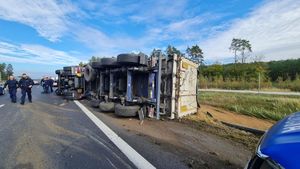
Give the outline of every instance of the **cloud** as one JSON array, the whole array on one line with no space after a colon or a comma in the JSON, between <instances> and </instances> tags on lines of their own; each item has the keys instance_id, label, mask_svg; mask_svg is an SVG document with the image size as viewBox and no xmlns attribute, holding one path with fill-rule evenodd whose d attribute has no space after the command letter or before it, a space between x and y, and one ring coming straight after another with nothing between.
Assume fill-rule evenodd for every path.
<instances>
[{"instance_id":1,"label":"cloud","mask_svg":"<svg viewBox=\"0 0 300 169\"><path fill-rule=\"evenodd\" d=\"M247 17L238 19L231 21L231 26L226 30L212 35L206 40L200 42L200 46L203 48L205 55L205 59L213 61L219 60L217 61L227 60L232 57L233 54L228 49L230 45L232 38L243 38L249 40L252 45L254 55L264 55L266 60L276 60L292 58L299 58L300 56L300 5L300 1L287 0L283 1L277 0L275 1L267 1L259 7L251 12Z\"/></svg>"},{"instance_id":2,"label":"cloud","mask_svg":"<svg viewBox=\"0 0 300 169\"><path fill-rule=\"evenodd\" d=\"M81 60L77 57L75 57L63 51L55 50L44 46L38 45L34 45L28 44L18 45L0 41L0 62L6 62L27 63L37 64L52 65L77 65Z\"/></svg>"},{"instance_id":3,"label":"cloud","mask_svg":"<svg viewBox=\"0 0 300 169\"><path fill-rule=\"evenodd\" d=\"M71 4L66 1L62 1L59 3L55 0L32 1L30 0L14 0L16 1L9 0L11 1L0 2L0 19L18 22L29 26L37 30L39 35L49 40L54 42L59 40L68 30L69 15L73 14L73 18L75 16L84 15L78 8Z\"/></svg>"},{"instance_id":4,"label":"cloud","mask_svg":"<svg viewBox=\"0 0 300 169\"><path fill-rule=\"evenodd\" d=\"M181 0L174 1L164 0L159 1L155 0L144 1L132 0L125 1L107 0L100 1L102 3L89 0L80 0L71 2L68 0L42 0L44 1L15 0L0 3L0 19L22 23L36 29L39 35L53 42L60 41L65 36L76 43L83 44L82 49L87 51L86 46L94 55L105 56L111 56L123 52L138 51L149 52L154 48L163 48L169 44L174 45L183 51L186 47L198 43L203 50L206 60L215 61L231 60L232 54L228 49L233 37L248 39L252 43L254 54L261 55L266 55L265 60L275 60L287 58L299 57L300 49L300 9L300 2L289 0L282 1L278 0L273 1L267 0L260 6L244 17L232 20L223 20L225 15L231 15L216 12L212 13L204 8L203 11L199 11L198 7L205 6L204 2L190 3L193 1ZM11 59L15 56L18 61L30 62L42 62L42 59L51 63L60 63L76 59L71 51L59 51L40 45L30 45L0 44L1 59L4 57ZM199 6L188 6L192 4ZM31 57L30 61L25 60ZM46 57L50 57L49 61Z\"/></svg>"},{"instance_id":5,"label":"cloud","mask_svg":"<svg viewBox=\"0 0 300 169\"><path fill-rule=\"evenodd\" d=\"M136 37L124 34L106 34L98 29L83 25L77 26L72 29L74 34L73 35L77 40L84 44L88 47L94 50L97 55L104 55L108 56L113 55L117 55L118 53L134 51L142 51L147 53L151 52L153 48L165 48L168 44L175 45L177 44L171 44L175 41L178 41L178 43L184 43L186 48L187 44L194 42L200 38L202 38L204 30L200 29L203 25L209 22L213 21L222 17L222 15L213 15L205 13L205 14L198 16L187 18L166 23L160 26L161 27L154 26L144 30L142 34Z\"/></svg>"},{"instance_id":6,"label":"cloud","mask_svg":"<svg viewBox=\"0 0 300 169\"><path fill-rule=\"evenodd\" d=\"M182 18L188 3L188 1L184 0L179 0L173 1L165 0L155 1L151 0L153 1L146 1L140 2L138 9L128 18L132 20L132 21L156 24L160 21L172 21L179 18Z\"/></svg>"},{"instance_id":7,"label":"cloud","mask_svg":"<svg viewBox=\"0 0 300 169\"><path fill-rule=\"evenodd\" d=\"M76 40L79 41L94 51L94 55L103 56L116 56L117 54L135 51L150 52L153 48L153 46L159 44L158 39L159 33L150 34L147 32L142 36L137 37L133 37L122 34L123 35L116 34L112 34L108 36L108 35L97 29L82 25L74 29L74 33L73 35Z\"/></svg>"},{"instance_id":8,"label":"cloud","mask_svg":"<svg viewBox=\"0 0 300 169\"><path fill-rule=\"evenodd\" d=\"M82 7L83 9L87 11L94 17L103 20L107 21L111 21L119 23L123 23L133 21L138 23L142 22L143 23L156 23L160 20L171 20L180 16L184 11L188 2L187 0L178 0L174 1L164 0L150 0L146 1L132 0L121 1L111 0L105 0L101 1L101 3L89 0L79 0L78 5Z\"/></svg>"}]
</instances>

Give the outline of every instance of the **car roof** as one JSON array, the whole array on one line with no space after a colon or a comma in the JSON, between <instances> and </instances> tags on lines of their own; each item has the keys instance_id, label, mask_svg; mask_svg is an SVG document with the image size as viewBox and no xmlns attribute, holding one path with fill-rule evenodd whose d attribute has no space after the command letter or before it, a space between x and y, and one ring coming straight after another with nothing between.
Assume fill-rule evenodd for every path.
<instances>
[{"instance_id":1,"label":"car roof","mask_svg":"<svg viewBox=\"0 0 300 169\"><path fill-rule=\"evenodd\" d=\"M300 139L300 112L298 112L290 115L281 120L270 128L270 129L265 135L261 142L260 147L260 152L263 154L269 156L273 160L278 163L285 168L298 168L299 166Z\"/></svg>"}]
</instances>

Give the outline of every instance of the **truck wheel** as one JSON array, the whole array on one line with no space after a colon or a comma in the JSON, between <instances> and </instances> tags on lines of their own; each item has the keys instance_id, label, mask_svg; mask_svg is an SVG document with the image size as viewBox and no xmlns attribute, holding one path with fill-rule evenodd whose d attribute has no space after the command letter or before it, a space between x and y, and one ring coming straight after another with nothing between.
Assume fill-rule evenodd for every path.
<instances>
[{"instance_id":1,"label":"truck wheel","mask_svg":"<svg viewBox=\"0 0 300 169\"><path fill-rule=\"evenodd\" d=\"M55 90L56 95L61 96L62 94L62 90L58 89Z\"/></svg>"},{"instance_id":2,"label":"truck wheel","mask_svg":"<svg viewBox=\"0 0 300 169\"><path fill-rule=\"evenodd\" d=\"M99 106L100 100L97 100L94 99L90 100L90 103L91 107L98 108Z\"/></svg>"},{"instance_id":3,"label":"truck wheel","mask_svg":"<svg viewBox=\"0 0 300 169\"><path fill-rule=\"evenodd\" d=\"M101 102L99 105L100 111L103 112L114 112L115 108L115 103L113 102Z\"/></svg>"},{"instance_id":4,"label":"truck wheel","mask_svg":"<svg viewBox=\"0 0 300 169\"><path fill-rule=\"evenodd\" d=\"M147 64L147 56L142 54L137 55L135 54L121 54L117 56L117 62L123 65L141 66L146 66Z\"/></svg>"},{"instance_id":5,"label":"truck wheel","mask_svg":"<svg viewBox=\"0 0 300 169\"><path fill-rule=\"evenodd\" d=\"M95 71L91 66L91 64L90 66L89 64L85 66L84 73L84 77L87 82L93 81L94 80L96 76L96 72Z\"/></svg>"},{"instance_id":6,"label":"truck wheel","mask_svg":"<svg viewBox=\"0 0 300 169\"><path fill-rule=\"evenodd\" d=\"M95 69L99 69L102 68L102 64L101 61L95 61L97 62L92 62L91 65L91 67Z\"/></svg>"},{"instance_id":7,"label":"truck wheel","mask_svg":"<svg viewBox=\"0 0 300 169\"><path fill-rule=\"evenodd\" d=\"M68 66L67 67L63 67L63 71L72 71L72 67Z\"/></svg>"},{"instance_id":8,"label":"truck wheel","mask_svg":"<svg viewBox=\"0 0 300 169\"><path fill-rule=\"evenodd\" d=\"M63 70L56 70L55 73L59 75L62 74Z\"/></svg>"},{"instance_id":9,"label":"truck wheel","mask_svg":"<svg viewBox=\"0 0 300 169\"><path fill-rule=\"evenodd\" d=\"M118 66L117 59L115 58L102 58L101 60L101 64L105 67L113 67Z\"/></svg>"},{"instance_id":10,"label":"truck wheel","mask_svg":"<svg viewBox=\"0 0 300 169\"><path fill-rule=\"evenodd\" d=\"M140 108L140 106L124 106L120 104L116 104L115 109L115 113L117 116L126 117L132 117L136 116L138 111Z\"/></svg>"}]
</instances>

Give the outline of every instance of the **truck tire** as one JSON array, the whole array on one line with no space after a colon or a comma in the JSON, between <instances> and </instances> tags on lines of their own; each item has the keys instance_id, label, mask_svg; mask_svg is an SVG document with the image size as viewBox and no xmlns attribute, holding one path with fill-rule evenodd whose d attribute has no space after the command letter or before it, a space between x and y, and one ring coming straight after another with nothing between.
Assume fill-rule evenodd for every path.
<instances>
[{"instance_id":1,"label":"truck tire","mask_svg":"<svg viewBox=\"0 0 300 169\"><path fill-rule=\"evenodd\" d=\"M62 90L58 89L55 90L56 95L60 96L64 95L63 94Z\"/></svg>"},{"instance_id":2,"label":"truck tire","mask_svg":"<svg viewBox=\"0 0 300 169\"><path fill-rule=\"evenodd\" d=\"M56 70L55 73L59 75L63 73L63 70Z\"/></svg>"},{"instance_id":3,"label":"truck tire","mask_svg":"<svg viewBox=\"0 0 300 169\"><path fill-rule=\"evenodd\" d=\"M72 71L72 67L68 66L69 67L63 67L63 71Z\"/></svg>"},{"instance_id":4,"label":"truck tire","mask_svg":"<svg viewBox=\"0 0 300 169\"><path fill-rule=\"evenodd\" d=\"M102 65L105 66L114 66L119 65L117 63L117 59L115 58L102 58L101 61Z\"/></svg>"},{"instance_id":5,"label":"truck tire","mask_svg":"<svg viewBox=\"0 0 300 169\"><path fill-rule=\"evenodd\" d=\"M119 54L117 57L117 62L122 65L139 66L146 66L147 64L147 57L146 55L138 54L140 55L132 54Z\"/></svg>"},{"instance_id":6,"label":"truck tire","mask_svg":"<svg viewBox=\"0 0 300 169\"><path fill-rule=\"evenodd\" d=\"M95 69L99 69L102 68L102 64L101 61L95 61L97 62L92 62L91 65L91 67Z\"/></svg>"},{"instance_id":7,"label":"truck tire","mask_svg":"<svg viewBox=\"0 0 300 169\"><path fill-rule=\"evenodd\" d=\"M84 75L85 80L88 82L95 80L96 76L95 68L94 70L91 65L90 66L89 64L85 66Z\"/></svg>"},{"instance_id":8,"label":"truck tire","mask_svg":"<svg viewBox=\"0 0 300 169\"><path fill-rule=\"evenodd\" d=\"M140 106L124 106L120 104L116 104L115 109L115 113L117 116L124 117L133 117L137 116L137 113L140 108Z\"/></svg>"},{"instance_id":9,"label":"truck tire","mask_svg":"<svg viewBox=\"0 0 300 169\"><path fill-rule=\"evenodd\" d=\"M100 107L99 106L100 100L99 100L94 99L90 100L90 103L91 107L96 108Z\"/></svg>"},{"instance_id":10,"label":"truck tire","mask_svg":"<svg viewBox=\"0 0 300 169\"><path fill-rule=\"evenodd\" d=\"M113 102L100 102L99 107L101 112L114 112L115 108L115 103Z\"/></svg>"}]
</instances>

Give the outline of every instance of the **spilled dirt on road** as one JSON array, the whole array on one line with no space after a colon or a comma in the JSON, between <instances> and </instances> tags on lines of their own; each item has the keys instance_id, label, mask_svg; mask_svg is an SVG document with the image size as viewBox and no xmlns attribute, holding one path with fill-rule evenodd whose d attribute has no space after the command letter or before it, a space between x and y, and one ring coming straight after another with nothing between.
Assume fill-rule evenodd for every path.
<instances>
[{"instance_id":1,"label":"spilled dirt on road","mask_svg":"<svg viewBox=\"0 0 300 169\"><path fill-rule=\"evenodd\" d=\"M195 128L182 122L166 120L160 121L149 119L145 120L141 126L140 121L134 118L133 119L123 118L118 118L112 114L94 113L100 118L110 125L144 138L156 145L160 146L160 148L165 150L180 157L187 166L191 168L230 168L234 169L243 167L253 152L242 144L219 136L212 133Z\"/></svg>"},{"instance_id":2,"label":"spilled dirt on road","mask_svg":"<svg viewBox=\"0 0 300 169\"><path fill-rule=\"evenodd\" d=\"M262 135L257 135L241 130L226 126L221 122L226 122L228 123L246 127L264 131L269 129L275 122L273 121L260 119L243 115L228 111L218 108L206 105L201 105L201 107L196 114L191 115L183 118L180 122L190 126L199 130L205 131L222 137L228 140L231 140L238 143L242 144L251 151L254 151L259 140Z\"/></svg>"},{"instance_id":3,"label":"spilled dirt on road","mask_svg":"<svg viewBox=\"0 0 300 169\"><path fill-rule=\"evenodd\" d=\"M203 104L202 104L197 114L190 116L193 118L204 121L209 121L209 119L213 119L221 122L221 121L229 123L243 126L256 129L265 131L269 129L275 122L275 121L270 120L258 119L258 118L245 115L229 111L219 108ZM209 116L206 115L210 114L209 115Z\"/></svg>"}]
</instances>

